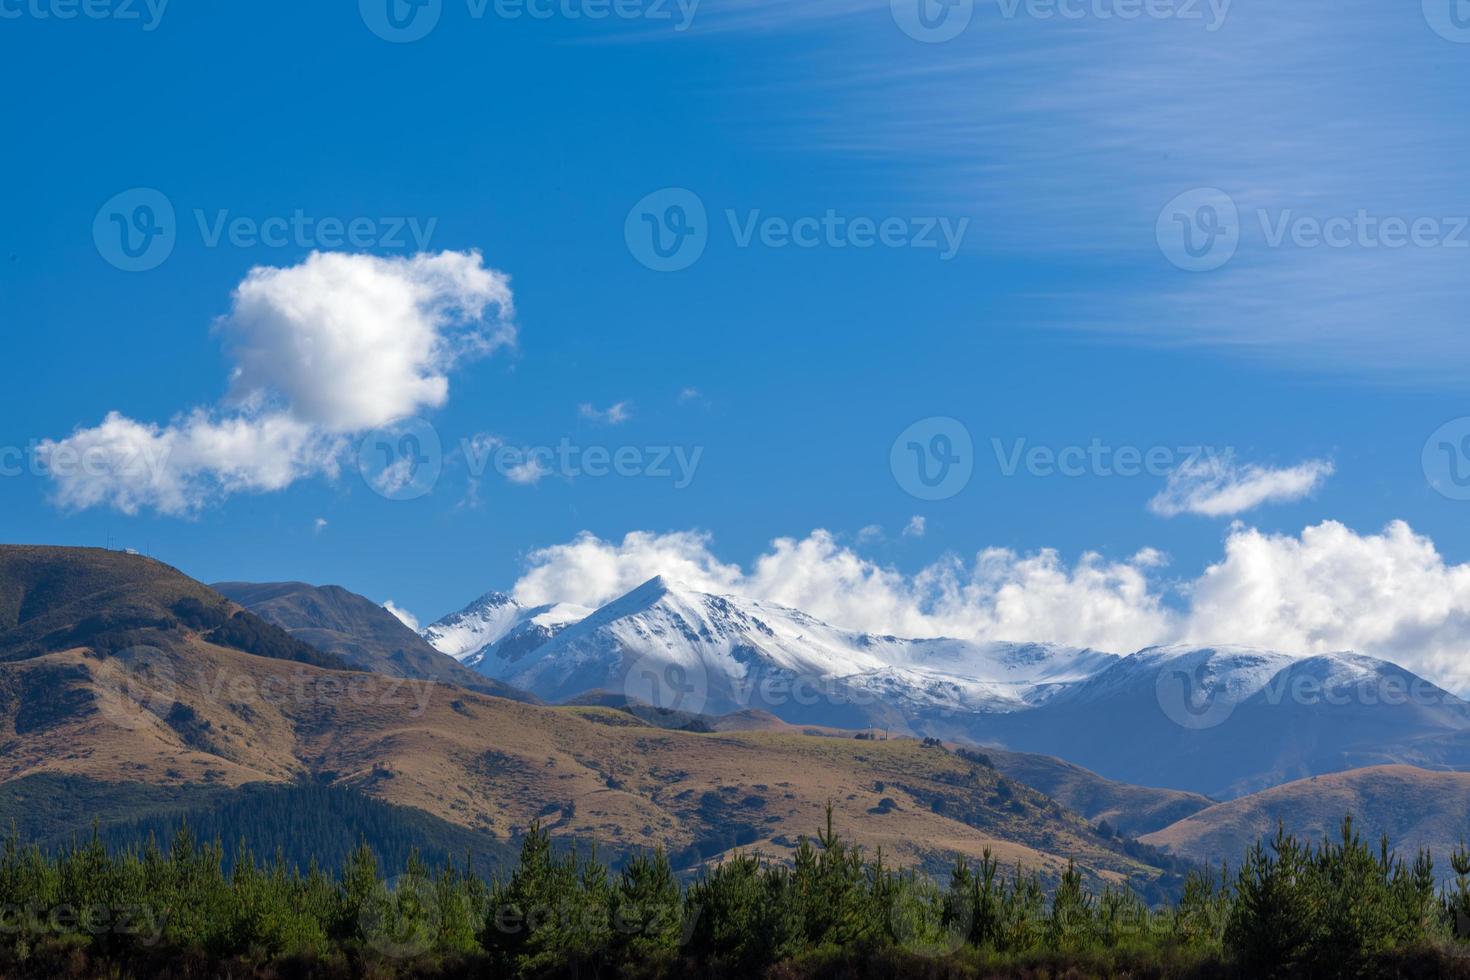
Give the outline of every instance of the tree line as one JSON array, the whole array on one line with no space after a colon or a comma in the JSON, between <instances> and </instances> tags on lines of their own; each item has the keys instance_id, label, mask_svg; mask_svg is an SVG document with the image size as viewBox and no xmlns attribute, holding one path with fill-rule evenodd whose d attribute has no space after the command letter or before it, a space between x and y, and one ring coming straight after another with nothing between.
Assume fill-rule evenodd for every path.
<instances>
[{"instance_id":1,"label":"tree line","mask_svg":"<svg viewBox=\"0 0 1470 980\"><path fill-rule=\"evenodd\" d=\"M490 880L455 862L432 866L413 855L402 874L384 881L372 849L362 844L331 872L315 862L303 869L280 854L262 860L243 842L231 851L182 827L168 846L109 848L100 837L50 853L11 834L0 851L0 974L48 976L97 968L112 975L145 975L167 963L297 964L291 975L359 975L368 962L376 975L486 975L510 977L817 976L834 964L900 964L891 975L978 976L1039 964L1068 964L1072 976L1108 975L1132 965L1153 976L1397 976L1408 956L1436 964L1427 975L1452 975L1470 953L1459 937L1470 924L1470 852L1461 847L1450 857L1454 879L1439 888L1429 852L1402 859L1383 840L1372 846L1346 818L1336 838L1311 845L1282 830L1250 848L1238 868L1192 872L1177 903L1151 906L1123 886L1090 890L1074 864L1048 882L1036 871L1004 866L988 851L977 861L960 860L944 881L890 864L881 851L871 856L836 833L830 806L825 825L784 863L738 852L683 883L662 851L635 855L614 871L592 851L559 849L540 826L531 828L509 873Z\"/></svg>"}]
</instances>

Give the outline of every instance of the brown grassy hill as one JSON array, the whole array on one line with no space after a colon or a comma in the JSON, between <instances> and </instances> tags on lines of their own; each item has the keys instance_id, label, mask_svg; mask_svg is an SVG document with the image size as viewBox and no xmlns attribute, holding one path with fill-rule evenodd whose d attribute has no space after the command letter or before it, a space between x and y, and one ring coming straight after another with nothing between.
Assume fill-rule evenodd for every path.
<instances>
[{"instance_id":1,"label":"brown grassy hill","mask_svg":"<svg viewBox=\"0 0 1470 980\"><path fill-rule=\"evenodd\" d=\"M480 675L438 650L380 605L338 586L314 586L303 583L249 583L231 582L212 585L214 590L316 649L338 656L350 667L396 676L435 680L515 700L536 700L506 684Z\"/></svg>"},{"instance_id":2,"label":"brown grassy hill","mask_svg":"<svg viewBox=\"0 0 1470 980\"><path fill-rule=\"evenodd\" d=\"M1437 872L1446 872L1450 853L1459 842L1470 839L1470 773L1431 771L1401 765L1369 767L1299 780L1210 807L1143 838L1145 842L1200 860L1237 864L1246 847L1259 837L1272 835L1281 820L1289 832L1314 840L1337 836L1344 814L1353 813L1358 830L1373 839L1386 832L1393 847L1408 855L1425 846L1434 851Z\"/></svg>"},{"instance_id":3,"label":"brown grassy hill","mask_svg":"<svg viewBox=\"0 0 1470 980\"><path fill-rule=\"evenodd\" d=\"M173 611L183 597L208 605L212 592L147 559L88 552L76 556L76 578L67 575L67 554L34 556L8 548L0 552L0 581L10 609L0 648L14 648L11 633L25 632L26 658L0 662L0 784L42 774L119 783L230 788L252 783L312 783L349 788L508 840L540 818L559 836L601 840L619 848L665 846L687 862L712 859L739 845L782 856L819 824L827 800L837 805L846 834L903 862L941 866L990 846L1006 862L1020 861L1054 876L1070 856L1097 878L1156 888L1162 871L1137 860L1046 796L946 749L909 740L871 741L779 731L695 732L658 728L621 710L598 706L552 708L515 702L437 683L328 669L224 646L212 616L182 617ZM103 619L106 629L67 633L83 608ZM270 626L276 641L296 642Z\"/></svg>"},{"instance_id":4,"label":"brown grassy hill","mask_svg":"<svg viewBox=\"0 0 1470 980\"><path fill-rule=\"evenodd\" d=\"M605 708L550 708L517 703L440 685L333 671L270 660L192 640L175 650L107 656L78 648L0 666L0 783L44 772L111 781L238 786L248 783L313 781L356 788L385 801L414 807L457 824L509 838L540 818L559 835L599 839L620 847L665 846L692 859L710 859L739 844L782 855L817 825L827 799L835 801L850 835L908 862L937 866L992 846L1001 857L1056 872L1070 855L1105 879L1155 879L1158 872L1126 856L1053 800L947 751L910 740L878 742L766 732L696 733L654 728L622 711Z\"/></svg>"},{"instance_id":5,"label":"brown grassy hill","mask_svg":"<svg viewBox=\"0 0 1470 980\"><path fill-rule=\"evenodd\" d=\"M179 571L151 558L94 548L54 548L26 545L0 545L0 660L20 660L81 646L101 651L122 650L139 643L145 634L150 643L167 647L197 634L218 645L273 658L335 668L346 667L340 658L304 644Z\"/></svg>"},{"instance_id":6,"label":"brown grassy hill","mask_svg":"<svg viewBox=\"0 0 1470 980\"><path fill-rule=\"evenodd\" d=\"M986 747L983 752L1004 775L1039 790L1073 811L1095 822L1105 821L1124 836L1135 837L1159 830L1213 805L1215 801L1203 795L1184 791L1146 787L1112 781L1083 768L1054 757Z\"/></svg>"}]
</instances>

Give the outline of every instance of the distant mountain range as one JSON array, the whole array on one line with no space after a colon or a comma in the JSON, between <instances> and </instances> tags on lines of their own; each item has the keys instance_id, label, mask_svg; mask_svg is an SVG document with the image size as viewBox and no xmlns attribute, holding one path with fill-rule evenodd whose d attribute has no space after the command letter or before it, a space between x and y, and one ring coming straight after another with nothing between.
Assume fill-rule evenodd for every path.
<instances>
[{"instance_id":1,"label":"distant mountain range","mask_svg":"<svg viewBox=\"0 0 1470 980\"><path fill-rule=\"evenodd\" d=\"M535 820L563 841L595 841L609 857L661 845L684 871L743 847L781 860L821 824L828 800L837 802L842 831L901 862L941 872L960 855L976 858L988 847L1005 860L1037 868L1052 882L1073 858L1093 883L1126 881L1148 896L1177 889L1182 863L1170 856L1108 834L1036 790L1007 777L980 754L911 739L861 740L850 732L782 730L781 723L749 712L727 731L714 718L586 705L553 707L492 696L441 681L404 679L414 660L365 599L298 584L227 587L293 629L291 634L159 561L98 550L0 547L0 821L21 823L32 838L54 842L98 828L109 842L136 841L184 821L217 829L247 819L253 848L302 853L285 835L311 834L321 843L367 837L387 860L414 837L428 836L437 851L496 861ZM303 635L339 652L329 653L306 644Z\"/></svg>"},{"instance_id":2,"label":"distant mountain range","mask_svg":"<svg viewBox=\"0 0 1470 980\"><path fill-rule=\"evenodd\" d=\"M1285 819L1291 829L1317 837L1351 809L1364 832L1444 856L1469 830L1470 706L1392 663L1346 653L1304 658L1245 648L1156 647L1126 656L1047 644L897 638L845 630L779 604L707 594L657 578L597 610L523 604L493 593L417 635L376 603L331 585L223 583L216 591L154 560L99 550L0 546L0 820L55 841L99 823L110 841L187 818L209 827L238 818L261 822L251 843L268 851L283 828L347 819L334 838L367 836L387 859L421 836L450 854L470 849L493 864L536 818L563 840L595 840L612 855L657 844L672 849L685 869L744 845L781 858L834 799L851 836L930 869L986 848L1054 874L1074 856L1094 881L1126 881L1148 895L1176 888L1182 861L1237 859L1245 842Z\"/></svg>"},{"instance_id":3,"label":"distant mountain range","mask_svg":"<svg viewBox=\"0 0 1470 980\"><path fill-rule=\"evenodd\" d=\"M1126 656L1043 643L979 643L950 639L909 639L844 630L781 604L700 592L658 577L591 613L567 606L527 608L498 592L424 630L425 638L478 672L556 703L607 691L669 709L718 715L755 708L795 725L822 725L952 739L1062 757L1114 780L1228 798L1311 775L1388 762L1447 769L1470 767L1470 704L1393 664L1350 652L1304 657L1240 647L1155 647Z\"/></svg>"}]
</instances>

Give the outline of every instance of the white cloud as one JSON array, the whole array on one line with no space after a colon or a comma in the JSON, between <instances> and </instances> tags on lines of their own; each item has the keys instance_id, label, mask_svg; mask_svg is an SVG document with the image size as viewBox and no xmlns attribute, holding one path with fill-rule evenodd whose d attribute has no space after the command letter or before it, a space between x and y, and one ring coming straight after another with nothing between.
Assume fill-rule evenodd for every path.
<instances>
[{"instance_id":1,"label":"white cloud","mask_svg":"<svg viewBox=\"0 0 1470 980\"><path fill-rule=\"evenodd\" d=\"M539 454L527 455L523 461L508 465L505 469L505 475L507 479L514 483L522 485L535 485L552 471Z\"/></svg>"},{"instance_id":2,"label":"white cloud","mask_svg":"<svg viewBox=\"0 0 1470 980\"><path fill-rule=\"evenodd\" d=\"M715 557L707 534L632 532L618 544L585 533L571 543L540 549L529 556L531 568L514 587L517 598L529 604L568 602L588 606L602 605L658 574L700 590L740 594L785 603L847 628L911 636L1032 637L1117 649L1146 643L1168 632L1167 614L1146 580L1153 552L1119 563L1088 554L1070 569L1050 550L1025 558L999 548L980 553L971 568L956 559L945 560L911 577L877 564L844 547L827 531L817 530L803 539L780 538L746 570Z\"/></svg>"},{"instance_id":3,"label":"white cloud","mask_svg":"<svg viewBox=\"0 0 1470 980\"><path fill-rule=\"evenodd\" d=\"M233 309L216 325L235 361L229 399L224 405L185 411L166 424L140 422L113 411L97 427L77 429L70 437L43 442L37 451L55 485L54 500L67 509L111 506L130 515L149 508L168 515L187 515L232 493L277 491L311 476L336 477L355 435L398 418L444 405L449 393L448 372L466 360L514 342L513 305L507 277L485 266L478 252L447 252L404 258L315 253L293 268L254 268L235 291Z\"/></svg>"},{"instance_id":4,"label":"white cloud","mask_svg":"<svg viewBox=\"0 0 1470 980\"><path fill-rule=\"evenodd\" d=\"M336 253L314 253L294 268L254 268L235 292L233 310L219 324L237 364L232 381L237 396L247 399L282 398L294 417L331 431L361 431L444 404L449 394L448 371L468 357L485 354L514 341L511 293L507 276L485 267L477 252L444 252L399 259Z\"/></svg>"},{"instance_id":5,"label":"white cloud","mask_svg":"<svg viewBox=\"0 0 1470 980\"><path fill-rule=\"evenodd\" d=\"M238 492L275 492L306 476L336 476L346 442L341 437L318 430L283 413L253 413L217 418L204 410L196 410L164 426L132 420L113 411L96 428L80 429L65 439L40 443L38 453L55 485L54 502L69 510L108 505L129 516L149 507L168 515L190 514L209 500Z\"/></svg>"},{"instance_id":6,"label":"white cloud","mask_svg":"<svg viewBox=\"0 0 1470 980\"><path fill-rule=\"evenodd\" d=\"M319 534L323 532L329 525L328 519L317 517L313 523L313 527L314 533Z\"/></svg>"},{"instance_id":7,"label":"white cloud","mask_svg":"<svg viewBox=\"0 0 1470 980\"><path fill-rule=\"evenodd\" d=\"M913 515L902 532L904 537L923 537L926 532L926 518L921 515Z\"/></svg>"},{"instance_id":8,"label":"white cloud","mask_svg":"<svg viewBox=\"0 0 1470 980\"><path fill-rule=\"evenodd\" d=\"M1304 529L1300 536L1269 534L1237 524L1227 538L1224 559L1208 568L1191 588L1186 638L1204 642L1230 641L1279 648L1291 652L1321 652L1350 649L1388 659L1463 690L1470 682L1470 564L1448 565L1429 538L1415 533L1405 522L1395 521L1378 534L1361 535L1339 523L1327 522Z\"/></svg>"},{"instance_id":9,"label":"white cloud","mask_svg":"<svg viewBox=\"0 0 1470 980\"><path fill-rule=\"evenodd\" d=\"M745 595L792 605L837 625L883 634L1051 641L1125 652L1162 642L1243 643L1300 655L1347 650L1387 658L1453 689L1470 689L1470 564L1448 565L1430 540L1397 521L1378 534L1360 534L1336 522L1323 522L1296 535L1270 535L1237 523L1226 538L1224 556L1195 579L1181 583L1163 578L1166 556L1148 547L1121 561L1088 552L1070 564L1052 549L1026 554L995 548L982 551L969 562L950 556L910 576L863 558L820 529L801 539L779 538L746 569L717 559L706 534L636 532L615 543L585 533L572 542L534 552L514 594L525 603L564 602L600 606L659 574L701 590Z\"/></svg>"},{"instance_id":10,"label":"white cloud","mask_svg":"<svg viewBox=\"0 0 1470 980\"><path fill-rule=\"evenodd\" d=\"M420 620L410 612L397 606L390 598L383 603L383 607L405 625L416 632L420 630Z\"/></svg>"},{"instance_id":11,"label":"white cloud","mask_svg":"<svg viewBox=\"0 0 1470 980\"><path fill-rule=\"evenodd\" d=\"M1149 503L1150 510L1162 516L1171 517L1186 513L1212 517L1230 516L1248 511L1265 504L1299 500L1316 492L1334 471L1333 463L1326 460L1310 460L1292 467L1274 469L1253 464L1240 466L1229 453L1222 456L1203 456L1183 464L1170 473L1166 485Z\"/></svg>"},{"instance_id":12,"label":"white cloud","mask_svg":"<svg viewBox=\"0 0 1470 980\"><path fill-rule=\"evenodd\" d=\"M626 402L618 402L601 411L589 403L584 403L579 406L579 413L582 418L602 424L615 425L628 421L631 417L631 406Z\"/></svg>"}]
</instances>

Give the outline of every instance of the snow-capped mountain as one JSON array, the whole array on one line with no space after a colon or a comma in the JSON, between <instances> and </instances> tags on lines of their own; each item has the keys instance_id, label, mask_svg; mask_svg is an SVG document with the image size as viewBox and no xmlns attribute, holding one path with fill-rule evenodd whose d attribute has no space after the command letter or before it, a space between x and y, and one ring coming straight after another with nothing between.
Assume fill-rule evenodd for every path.
<instances>
[{"instance_id":1,"label":"snow-capped mountain","mask_svg":"<svg viewBox=\"0 0 1470 980\"><path fill-rule=\"evenodd\" d=\"M1230 797L1300 777L1371 764L1402 762L1429 768L1470 768L1470 704L1389 662L1347 652L1304 657L1245 647L1155 646L1126 656L1050 644L902 638L843 629L777 603L703 592L657 577L594 612L567 606L525 608L509 597L494 593L424 631L432 643L482 674L553 702L604 692L661 707L714 715L756 708L791 723L855 728L882 727L896 734L932 736L1055 755L1116 780Z\"/></svg>"},{"instance_id":2,"label":"snow-capped mountain","mask_svg":"<svg viewBox=\"0 0 1470 980\"><path fill-rule=\"evenodd\" d=\"M701 592L657 577L570 626L536 632L520 641L517 632L537 625L537 617L524 610L521 626L512 626L464 661L482 673L556 702L593 691L611 691L660 706L714 714L757 707L794 723L869 724L881 721L903 727L903 714L926 711L1010 711L1041 703L1063 686L1092 675L1117 659L1115 655L1044 644L979 644L949 639L914 640L843 630L782 604ZM474 622L493 621L494 629L475 625L477 641L504 628L506 603L498 602ZM449 628L465 630L464 619Z\"/></svg>"},{"instance_id":3,"label":"snow-capped mountain","mask_svg":"<svg viewBox=\"0 0 1470 980\"><path fill-rule=\"evenodd\" d=\"M1393 663L1349 652L1302 657L1239 646L1200 648L1178 645L1146 649L1124 658L1022 715L965 718L964 735L1026 751L1055 755L1121 781L1195 791L1226 799L1298 778L1374 764L1401 762L1432 769L1470 767L1470 704Z\"/></svg>"},{"instance_id":4,"label":"snow-capped mountain","mask_svg":"<svg viewBox=\"0 0 1470 980\"><path fill-rule=\"evenodd\" d=\"M565 627L586 617L592 610L571 604L526 606L504 592L489 592L458 612L449 615L425 628L421 634L433 646L469 667L478 669L493 647L504 647L509 660L544 643Z\"/></svg>"}]
</instances>

